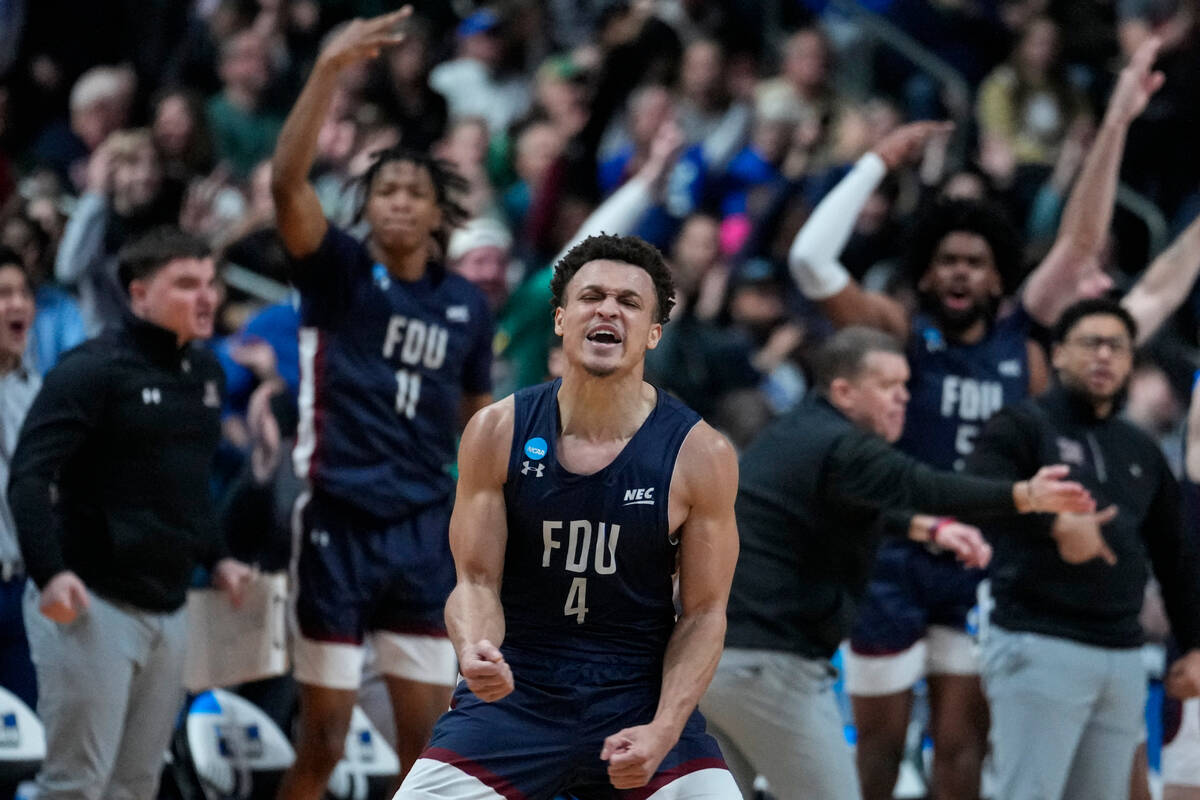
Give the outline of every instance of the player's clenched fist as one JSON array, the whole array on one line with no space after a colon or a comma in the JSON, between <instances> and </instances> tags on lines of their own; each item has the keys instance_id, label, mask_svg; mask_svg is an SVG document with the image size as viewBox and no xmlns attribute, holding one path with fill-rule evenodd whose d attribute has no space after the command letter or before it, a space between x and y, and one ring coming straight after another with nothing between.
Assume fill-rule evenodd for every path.
<instances>
[{"instance_id":1,"label":"player's clenched fist","mask_svg":"<svg viewBox=\"0 0 1200 800\"><path fill-rule=\"evenodd\" d=\"M662 760L674 745L678 737L670 737L652 724L623 729L605 739L600 758L608 762L608 775L613 786L618 789L631 789L645 786L656 772Z\"/></svg>"},{"instance_id":2,"label":"player's clenched fist","mask_svg":"<svg viewBox=\"0 0 1200 800\"><path fill-rule=\"evenodd\" d=\"M500 651L488 640L484 639L463 649L459 654L459 665L460 671L470 690L480 699L486 702L493 702L510 694L515 689L511 668L505 661Z\"/></svg>"}]
</instances>

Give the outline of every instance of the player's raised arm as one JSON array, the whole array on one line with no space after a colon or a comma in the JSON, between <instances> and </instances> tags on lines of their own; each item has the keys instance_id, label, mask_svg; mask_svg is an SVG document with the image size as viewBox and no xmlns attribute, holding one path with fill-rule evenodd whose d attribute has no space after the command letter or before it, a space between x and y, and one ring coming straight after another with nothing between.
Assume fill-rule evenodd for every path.
<instances>
[{"instance_id":1,"label":"player's raised arm","mask_svg":"<svg viewBox=\"0 0 1200 800\"><path fill-rule=\"evenodd\" d=\"M865 291L838 260L853 231L854 224L871 195L887 173L919 157L930 139L948 133L951 124L942 122L918 122L902 126L883 138L872 152L867 153L818 205L797 235L789 251L789 268L803 295L820 303L835 325L840 327L857 324L880 328L903 339L907 337L909 324L906 313L899 303L882 294Z\"/></svg>"},{"instance_id":2,"label":"player's raised arm","mask_svg":"<svg viewBox=\"0 0 1200 800\"><path fill-rule=\"evenodd\" d=\"M1022 303L1031 317L1043 325L1053 326L1064 309L1089 291L1088 287L1100 273L1099 256L1106 242L1112 217L1120 164L1129 126L1144 110L1151 97L1163 84L1163 74L1152 70L1161 42L1154 36L1140 46L1121 73L1098 132L1072 191L1053 247L1024 284L1021 297Z\"/></svg>"},{"instance_id":3,"label":"player's raised arm","mask_svg":"<svg viewBox=\"0 0 1200 800\"><path fill-rule=\"evenodd\" d=\"M471 419L464 431L459 450L459 481L449 530L450 542L457 573L457 583L446 604L445 615L447 630L458 654L460 670L469 687L480 699L490 702L506 696L513 690L512 672L498 650L506 633L500 594L507 539L505 504L503 492L513 429L514 402L511 396L482 410Z\"/></svg>"},{"instance_id":4,"label":"player's raised arm","mask_svg":"<svg viewBox=\"0 0 1200 800\"><path fill-rule=\"evenodd\" d=\"M1135 346L1141 346L1150 340L1164 323L1190 295L1192 286L1200 272L1200 217L1196 217L1169 247L1157 256L1130 290L1121 300L1121 305L1136 319L1138 332Z\"/></svg>"},{"instance_id":5,"label":"player's raised arm","mask_svg":"<svg viewBox=\"0 0 1200 800\"><path fill-rule=\"evenodd\" d=\"M368 20L355 19L336 35L321 51L297 101L287 118L279 136L272 162L272 193L277 211L278 229L286 250L295 258L315 253L328 227L316 193L307 180L316 155L318 136L337 86L338 75L347 66L376 56L382 48L402 42L404 35L396 33L396 26L411 14L411 8L406 6L398 11Z\"/></svg>"},{"instance_id":6,"label":"player's raised arm","mask_svg":"<svg viewBox=\"0 0 1200 800\"><path fill-rule=\"evenodd\" d=\"M738 482L737 454L726 439L702 421L689 434L679 452L673 485L681 480L688 511L680 530L680 556L679 579L681 610L665 654L661 694L655 716L649 724L621 730L607 738L600 757L609 762L608 773L614 788L627 789L645 785L679 738L686 723L712 679L723 648L726 625L726 607L739 547L734 508Z\"/></svg>"}]
</instances>

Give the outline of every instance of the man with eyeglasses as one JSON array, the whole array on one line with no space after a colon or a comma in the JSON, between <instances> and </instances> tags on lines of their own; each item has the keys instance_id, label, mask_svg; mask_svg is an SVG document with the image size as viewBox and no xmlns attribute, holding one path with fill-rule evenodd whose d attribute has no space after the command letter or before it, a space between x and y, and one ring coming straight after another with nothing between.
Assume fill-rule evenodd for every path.
<instances>
[{"instance_id":1,"label":"man with eyeglasses","mask_svg":"<svg viewBox=\"0 0 1200 800\"><path fill-rule=\"evenodd\" d=\"M986 426L968 463L968 470L993 477L1020 476L1052 462L1070 465L1070 478L1084 485L1096 500L1095 513L1006 517L984 529L994 548L990 594L983 634L983 679L992 714L992 738L998 777L996 796L1011 800L1067 798L1127 800L1130 766L1141 736L1146 684L1140 651L1142 632L1138 619L1149 564L1160 582L1168 617L1181 645L1183 670L1200 671L1200 554L1182 522L1180 489L1154 440L1118 415L1132 366L1137 327L1130 313L1114 301L1094 298L1069 306L1056 326L1052 362L1059 381L1047 394L1001 410Z\"/></svg>"}]
</instances>

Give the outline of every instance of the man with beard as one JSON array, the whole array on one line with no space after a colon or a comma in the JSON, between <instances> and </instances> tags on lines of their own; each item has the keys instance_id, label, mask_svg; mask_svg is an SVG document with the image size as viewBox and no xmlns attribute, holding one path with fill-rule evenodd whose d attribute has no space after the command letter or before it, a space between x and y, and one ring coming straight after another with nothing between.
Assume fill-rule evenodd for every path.
<instances>
[{"instance_id":1,"label":"man with beard","mask_svg":"<svg viewBox=\"0 0 1200 800\"><path fill-rule=\"evenodd\" d=\"M885 173L918 156L929 139L946 131L946 125L926 122L903 126L882 140L820 204L793 243L789 265L803 293L821 304L837 326L867 323L908 341L910 400L900 449L937 468L961 468L983 423L1000 408L1041 392L1048 383L1044 352L1029 337L1034 324L1050 327L1074 297L1107 288L1098 260L1107 236L1126 131L1163 80L1152 68L1159 43L1151 39L1123 71L1070 199L1054 246L1025 282L1012 313L999 315L1005 280L1015 278L1020 266L1017 238L1001 213L986 206L958 201L936 207L919 223L908 260L922 300L922 310L911 319L900 304L883 295L864 291L837 261L861 209ZM933 783L940 798L978 798L981 763L987 747L988 714L966 621L983 571L962 569L950 558L904 540L883 546L851 640L847 685L853 698L859 771L865 800L891 799L905 742L914 683L928 676L934 747Z\"/></svg>"},{"instance_id":2,"label":"man with beard","mask_svg":"<svg viewBox=\"0 0 1200 800\"><path fill-rule=\"evenodd\" d=\"M1137 325L1129 312L1112 300L1092 299L1069 306L1056 327L1052 358L1059 384L1042 397L1004 409L989 421L970 460L970 471L992 477L1018 476L1047 463L1067 463L1071 477L1086 487L1098 503L1095 513L1044 515L1025 522L1006 516L985 529L993 544L992 594L983 635L983 678L991 708L998 797L1014 800L1069 798L1124 800L1128 797L1130 764L1142 734L1146 684L1140 649L1143 635L1139 617L1149 562L1161 587L1164 605L1182 656L1172 669L1168 686L1178 697L1200 693L1194 677L1200 673L1200 552L1182 520L1180 489L1155 441L1117 414L1131 372Z\"/></svg>"},{"instance_id":3,"label":"man with beard","mask_svg":"<svg viewBox=\"0 0 1200 800\"><path fill-rule=\"evenodd\" d=\"M892 448L904 424L909 372L901 342L876 329L852 326L829 337L811 357L814 390L799 408L777 420L742 451L736 513L741 549L730 593L726 649L701 707L745 798L753 797L754 775L763 774L779 797L856 800L860 797L851 748L846 744L833 688L836 671L830 661L848 632L883 532L880 521L889 508L919 507L942 515L1061 509L1092 511L1095 505L1079 484L1059 481L1067 467L1042 468L1025 482L993 481L933 469ZM943 518L914 515L903 526L886 532L945 549L968 565L985 566L992 552L976 528Z\"/></svg>"}]
</instances>

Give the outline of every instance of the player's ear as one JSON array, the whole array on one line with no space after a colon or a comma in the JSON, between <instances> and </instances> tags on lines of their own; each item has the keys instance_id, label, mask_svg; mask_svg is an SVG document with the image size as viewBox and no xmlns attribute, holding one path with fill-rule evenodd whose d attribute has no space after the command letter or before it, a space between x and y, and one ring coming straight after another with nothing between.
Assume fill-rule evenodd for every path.
<instances>
[{"instance_id":1,"label":"player's ear","mask_svg":"<svg viewBox=\"0 0 1200 800\"><path fill-rule=\"evenodd\" d=\"M554 333L560 337L564 335L563 322L564 309L560 306L555 308L554 313Z\"/></svg>"},{"instance_id":2,"label":"player's ear","mask_svg":"<svg viewBox=\"0 0 1200 800\"><path fill-rule=\"evenodd\" d=\"M655 349L660 341L662 334L662 323L653 323L649 330L647 344L647 349Z\"/></svg>"}]
</instances>

